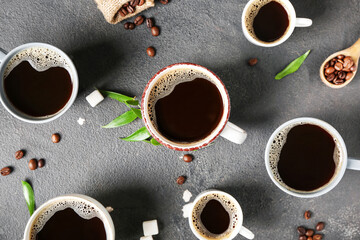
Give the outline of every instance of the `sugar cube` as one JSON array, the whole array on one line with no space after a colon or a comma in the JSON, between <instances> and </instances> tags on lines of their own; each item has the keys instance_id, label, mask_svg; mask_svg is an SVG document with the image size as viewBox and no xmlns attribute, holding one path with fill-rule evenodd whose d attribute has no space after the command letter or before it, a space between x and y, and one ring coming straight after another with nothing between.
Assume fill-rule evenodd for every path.
<instances>
[{"instance_id":1,"label":"sugar cube","mask_svg":"<svg viewBox=\"0 0 360 240\"><path fill-rule=\"evenodd\" d=\"M144 221L143 224L143 228L144 236L148 236L157 235L159 232L158 227L157 220L153 220L149 221Z\"/></svg>"},{"instance_id":2,"label":"sugar cube","mask_svg":"<svg viewBox=\"0 0 360 240\"><path fill-rule=\"evenodd\" d=\"M97 90L94 91L86 97L86 99L91 106L94 107L100 103L100 102L104 100L104 98L101 93Z\"/></svg>"}]
</instances>

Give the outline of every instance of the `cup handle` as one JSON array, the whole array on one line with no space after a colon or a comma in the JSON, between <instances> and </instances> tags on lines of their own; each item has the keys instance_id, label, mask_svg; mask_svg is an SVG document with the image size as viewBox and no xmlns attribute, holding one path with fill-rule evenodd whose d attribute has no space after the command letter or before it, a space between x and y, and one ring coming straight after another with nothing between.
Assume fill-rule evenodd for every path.
<instances>
[{"instance_id":1,"label":"cup handle","mask_svg":"<svg viewBox=\"0 0 360 240\"><path fill-rule=\"evenodd\" d=\"M360 170L360 160L352 159L348 159L347 169L356 170Z\"/></svg>"},{"instance_id":2,"label":"cup handle","mask_svg":"<svg viewBox=\"0 0 360 240\"><path fill-rule=\"evenodd\" d=\"M249 230L246 228L242 226L239 233L241 235L248 239L254 239L255 235Z\"/></svg>"},{"instance_id":3,"label":"cup handle","mask_svg":"<svg viewBox=\"0 0 360 240\"><path fill-rule=\"evenodd\" d=\"M312 24L312 20L307 18L296 18L295 27L310 27Z\"/></svg>"},{"instance_id":4,"label":"cup handle","mask_svg":"<svg viewBox=\"0 0 360 240\"><path fill-rule=\"evenodd\" d=\"M242 129L234 124L230 122L227 122L227 123L220 135L228 140L237 144L242 144L245 140L247 136L247 133Z\"/></svg>"}]
</instances>

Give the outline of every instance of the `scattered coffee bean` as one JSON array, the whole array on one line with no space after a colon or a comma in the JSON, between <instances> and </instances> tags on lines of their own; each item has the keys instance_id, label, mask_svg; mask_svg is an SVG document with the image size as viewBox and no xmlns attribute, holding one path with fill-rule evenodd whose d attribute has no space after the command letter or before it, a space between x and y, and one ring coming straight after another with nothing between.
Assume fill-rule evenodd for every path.
<instances>
[{"instance_id":1,"label":"scattered coffee bean","mask_svg":"<svg viewBox=\"0 0 360 240\"><path fill-rule=\"evenodd\" d=\"M258 61L258 59L256 58L251 58L248 62L249 65L252 66L256 65Z\"/></svg>"},{"instance_id":2,"label":"scattered coffee bean","mask_svg":"<svg viewBox=\"0 0 360 240\"><path fill-rule=\"evenodd\" d=\"M152 28L154 26L154 22L152 18L148 18L147 17L146 22L148 28Z\"/></svg>"},{"instance_id":3,"label":"scattered coffee bean","mask_svg":"<svg viewBox=\"0 0 360 240\"><path fill-rule=\"evenodd\" d=\"M145 0L140 0L138 6L142 6L145 2Z\"/></svg>"},{"instance_id":4,"label":"scattered coffee bean","mask_svg":"<svg viewBox=\"0 0 360 240\"><path fill-rule=\"evenodd\" d=\"M317 230L315 231L322 231L324 228L325 224L322 222L318 222L315 229Z\"/></svg>"},{"instance_id":5,"label":"scattered coffee bean","mask_svg":"<svg viewBox=\"0 0 360 240\"><path fill-rule=\"evenodd\" d=\"M306 230L306 231L305 235L309 237L312 237L314 235L314 231L315 230L310 229Z\"/></svg>"},{"instance_id":6,"label":"scattered coffee bean","mask_svg":"<svg viewBox=\"0 0 360 240\"><path fill-rule=\"evenodd\" d=\"M304 227L300 226L297 228L297 230L300 236L301 235L305 235L306 231L306 229Z\"/></svg>"},{"instance_id":7,"label":"scattered coffee bean","mask_svg":"<svg viewBox=\"0 0 360 240\"><path fill-rule=\"evenodd\" d=\"M146 51L147 51L148 56L153 57L156 55L156 51L155 51L154 47L148 47Z\"/></svg>"},{"instance_id":8,"label":"scattered coffee bean","mask_svg":"<svg viewBox=\"0 0 360 240\"><path fill-rule=\"evenodd\" d=\"M0 174L3 176L6 176L10 174L11 172L11 168L9 167L5 167L0 170Z\"/></svg>"},{"instance_id":9,"label":"scattered coffee bean","mask_svg":"<svg viewBox=\"0 0 360 240\"><path fill-rule=\"evenodd\" d=\"M351 79L356 68L355 64L353 60L350 56L345 57L344 55L340 55L336 57L327 62L324 66L324 74L326 79L331 83L338 85L342 84L346 81L350 80Z\"/></svg>"},{"instance_id":10,"label":"scattered coffee bean","mask_svg":"<svg viewBox=\"0 0 360 240\"><path fill-rule=\"evenodd\" d=\"M60 142L60 135L57 133L54 134L53 133L51 138L53 143L57 143Z\"/></svg>"},{"instance_id":11,"label":"scattered coffee bean","mask_svg":"<svg viewBox=\"0 0 360 240\"><path fill-rule=\"evenodd\" d=\"M304 235L300 235L299 238L299 240L307 240L307 237Z\"/></svg>"},{"instance_id":12,"label":"scattered coffee bean","mask_svg":"<svg viewBox=\"0 0 360 240\"><path fill-rule=\"evenodd\" d=\"M45 163L45 160L43 159L39 159L38 162L38 167L40 168L44 167Z\"/></svg>"},{"instance_id":13,"label":"scattered coffee bean","mask_svg":"<svg viewBox=\"0 0 360 240\"><path fill-rule=\"evenodd\" d=\"M17 152L16 150L15 157L17 160L18 160L22 158L23 158L24 154L24 151L22 150L18 150Z\"/></svg>"},{"instance_id":14,"label":"scattered coffee bean","mask_svg":"<svg viewBox=\"0 0 360 240\"><path fill-rule=\"evenodd\" d=\"M311 237L307 237L307 240L313 240L313 238Z\"/></svg>"},{"instance_id":15,"label":"scattered coffee bean","mask_svg":"<svg viewBox=\"0 0 360 240\"><path fill-rule=\"evenodd\" d=\"M193 161L193 156L189 154L185 154L183 157L183 161L188 163Z\"/></svg>"},{"instance_id":16,"label":"scattered coffee bean","mask_svg":"<svg viewBox=\"0 0 360 240\"><path fill-rule=\"evenodd\" d=\"M317 234L313 236L313 240L322 240L323 236L321 234Z\"/></svg>"},{"instance_id":17,"label":"scattered coffee bean","mask_svg":"<svg viewBox=\"0 0 360 240\"><path fill-rule=\"evenodd\" d=\"M159 0L160 2L161 3L165 5L169 3L169 0Z\"/></svg>"},{"instance_id":18,"label":"scattered coffee bean","mask_svg":"<svg viewBox=\"0 0 360 240\"><path fill-rule=\"evenodd\" d=\"M30 170L34 170L37 169L38 166L37 161L36 159L31 159L28 164L28 166Z\"/></svg>"},{"instance_id":19,"label":"scattered coffee bean","mask_svg":"<svg viewBox=\"0 0 360 240\"><path fill-rule=\"evenodd\" d=\"M184 184L184 183L186 180L187 179L183 176L179 176L177 179L177 184L180 185Z\"/></svg>"},{"instance_id":20,"label":"scattered coffee bean","mask_svg":"<svg viewBox=\"0 0 360 240\"><path fill-rule=\"evenodd\" d=\"M136 25L139 25L143 24L144 21L144 17L140 15L141 16L136 17L134 21L135 26Z\"/></svg>"},{"instance_id":21,"label":"scattered coffee bean","mask_svg":"<svg viewBox=\"0 0 360 240\"><path fill-rule=\"evenodd\" d=\"M306 220L310 219L311 217L311 213L308 209L306 212L305 210L304 216Z\"/></svg>"},{"instance_id":22,"label":"scattered coffee bean","mask_svg":"<svg viewBox=\"0 0 360 240\"><path fill-rule=\"evenodd\" d=\"M127 29L132 30L134 29L136 25L133 23L129 22L128 28L129 26L129 28Z\"/></svg>"},{"instance_id":23,"label":"scattered coffee bean","mask_svg":"<svg viewBox=\"0 0 360 240\"><path fill-rule=\"evenodd\" d=\"M157 26L153 26L152 28L151 26L151 32L153 36L158 36L160 33L160 31L158 27Z\"/></svg>"}]
</instances>

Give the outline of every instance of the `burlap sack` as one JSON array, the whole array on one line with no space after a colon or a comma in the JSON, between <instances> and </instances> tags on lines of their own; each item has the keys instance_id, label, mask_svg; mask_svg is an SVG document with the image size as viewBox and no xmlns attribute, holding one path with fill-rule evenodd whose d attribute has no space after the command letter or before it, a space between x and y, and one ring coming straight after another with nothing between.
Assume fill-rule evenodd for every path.
<instances>
[{"instance_id":1,"label":"burlap sack","mask_svg":"<svg viewBox=\"0 0 360 240\"><path fill-rule=\"evenodd\" d=\"M155 5L154 0L146 0L144 4L141 6L136 6L135 10L136 10L134 13L128 14L124 17L123 17L119 14L118 13L119 9L126 3L130 2L130 0L95 0L99 9L103 14L107 22L112 23L110 24L115 24L122 21L123 20L131 17L136 15L141 12Z\"/></svg>"}]
</instances>

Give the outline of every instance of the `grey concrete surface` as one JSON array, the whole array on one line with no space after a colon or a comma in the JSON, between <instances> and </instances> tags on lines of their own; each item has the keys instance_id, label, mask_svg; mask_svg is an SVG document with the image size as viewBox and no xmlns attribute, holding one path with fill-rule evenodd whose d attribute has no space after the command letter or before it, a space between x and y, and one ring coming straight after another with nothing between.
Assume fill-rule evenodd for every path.
<instances>
[{"instance_id":1,"label":"grey concrete surface","mask_svg":"<svg viewBox=\"0 0 360 240\"><path fill-rule=\"evenodd\" d=\"M11 166L15 169L11 175L0 178L0 240L21 239L29 215L22 193L20 180L29 180L34 188L37 207L52 197L69 193L86 194L115 209L111 214L116 228L116 239L139 239L142 235L142 221L157 218L160 225L160 234L153 239L162 240L195 239L181 213L183 190L188 189L195 195L209 188L215 188L229 192L241 203L244 214L244 225L253 231L258 239L297 239L295 227L301 224L312 228L318 220L326 221L325 240L360 240L360 172L348 170L339 185L329 193L316 199L301 199L286 195L271 182L265 169L263 156L266 143L273 130L285 121L302 116L317 117L330 123L342 134L351 157L360 158L360 93L360 76L356 76L352 83L340 90L330 89L321 82L318 72L322 61L333 52L350 46L360 35L360 0L338 1L292 0L298 16L313 18L313 27L297 29L288 41L277 47L266 49L252 45L245 39L241 29L241 13L246 0L211 1L207 0L173 0L166 6L158 4L143 15L154 17L161 30L161 35L155 38L144 25L132 31L125 31L122 25L108 25L92 0L31 1L19 0L0 0L0 47L8 51L23 43L38 41L53 44L68 53L74 61L80 77L80 90L76 102L68 112L56 121L41 125L26 124L14 118L0 106L0 167ZM230 92L232 110L230 120L248 131L248 138L243 145L236 145L219 138L211 147L195 152L195 161L189 164L178 160L182 153L141 143L123 142L117 138L127 135L142 125L141 121L118 129L99 128L126 110L124 106L108 98L95 108L90 108L84 97L98 87L140 97L147 82L159 69L170 64L185 61L200 64L211 69L221 77ZM313 51L298 72L280 81L274 79L275 74L284 68L289 62L309 49ZM27 161L33 157L46 159L46 167L32 172L27 167ZM27 156L21 160L14 160L14 151L25 148ZM146 48L151 45L157 49L157 56L151 60L146 54ZM179 187L175 181L178 175L188 175L187 183ZM62 134L62 141L55 145L50 139L53 132ZM305 221L302 216L307 208L314 212L312 220ZM253 57L259 58L259 63L254 67L247 66L246 61ZM87 121L82 127L76 122L80 116Z\"/></svg>"}]
</instances>

